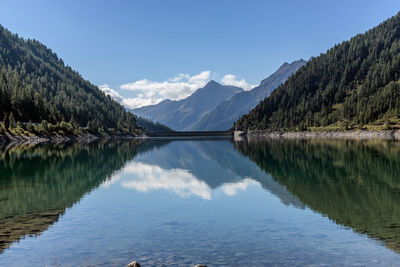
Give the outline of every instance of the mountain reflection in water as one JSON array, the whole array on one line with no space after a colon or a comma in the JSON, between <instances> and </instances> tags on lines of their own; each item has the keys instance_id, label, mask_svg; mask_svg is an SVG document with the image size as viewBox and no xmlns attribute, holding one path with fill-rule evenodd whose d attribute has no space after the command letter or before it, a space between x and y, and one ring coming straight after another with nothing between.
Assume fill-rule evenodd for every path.
<instances>
[{"instance_id":1,"label":"mountain reflection in water","mask_svg":"<svg viewBox=\"0 0 400 267\"><path fill-rule=\"evenodd\" d=\"M119 172L103 185L106 186L120 180L121 175L129 176L121 183L122 187L133 189L143 192L147 192L151 190L164 190L172 192L184 197L196 196L208 200L212 199L212 190L220 187L226 195L235 195L238 190L245 190L249 186L259 184L276 195L281 198L284 203L302 206L302 204L295 198L283 187L274 181L271 176L262 171L256 164L236 151L230 142L225 141L221 142L212 140L196 142L186 141L164 142L159 140L159 143L164 144L163 149L153 153L145 153L136 157L135 160L129 163Z\"/></svg>"},{"instance_id":2,"label":"mountain reflection in water","mask_svg":"<svg viewBox=\"0 0 400 267\"><path fill-rule=\"evenodd\" d=\"M147 265L153 260L188 263L188 259L170 258L176 252L194 260L197 256L205 262L227 264L234 262L246 265L263 264L342 263L341 258L332 257L330 245L341 246L334 233L323 232L329 229L341 235L346 234L330 226L343 225L364 236L376 239L396 253L400 253L400 144L392 141L248 139L238 140L167 141L150 139L100 142L85 144L69 144L25 146L16 146L0 149L0 264L9 264L25 256L12 249L18 240L37 239L54 226L54 234L59 238L72 239L63 233L61 218L76 210L82 214L80 202L95 194L102 204L91 202L92 217L107 224L110 213L120 225L90 233L96 242L89 245L96 260L103 251L95 249L94 243L101 247L108 243L124 265L129 258L121 251L134 248L136 257ZM92 229L89 221L75 217L81 236L84 244L88 228ZM58 256L63 263L93 263L77 256L73 258ZM311 217L314 223L319 214L329 218L315 229L306 220ZM347 237L350 243L366 249L376 249L373 245L353 240L354 237ZM141 239L140 247L123 241L137 238ZM208 203L219 203L215 211L208 213ZM312 252L317 244L324 245L318 255ZM135 222L134 229L122 224L124 220ZM369 259L347 257L350 263ZM253 214L251 218L239 218L237 214ZM324 233L316 237L310 235L309 231ZM233 229L235 234L224 232L224 228ZM68 249L76 248L74 238ZM197 212L203 212L204 218L197 218ZM292 248L287 245L288 239L295 244ZM322 244L321 235L329 240ZM159 254L146 255L157 249ZM233 239L228 247L226 238ZM102 257L104 265L111 264ZM202 254L198 254L198 247L202 247ZM137 221L136 213L143 216ZM174 237L176 242L167 243ZM192 242L189 247L183 242ZM218 248L217 255L211 252ZM240 251L231 256L235 249ZM36 259L31 258L33 266Z\"/></svg>"}]
</instances>

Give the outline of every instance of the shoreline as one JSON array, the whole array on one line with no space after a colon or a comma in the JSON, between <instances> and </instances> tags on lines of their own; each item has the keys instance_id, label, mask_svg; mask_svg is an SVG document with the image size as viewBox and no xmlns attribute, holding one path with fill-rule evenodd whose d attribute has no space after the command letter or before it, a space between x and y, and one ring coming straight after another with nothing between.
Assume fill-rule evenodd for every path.
<instances>
[{"instance_id":1,"label":"shoreline","mask_svg":"<svg viewBox=\"0 0 400 267\"><path fill-rule=\"evenodd\" d=\"M76 142L90 142L98 140L127 139L132 139L137 138L142 139L171 140L194 139L221 139L232 138L236 140L246 138L261 138L290 139L359 139L363 140L370 139L400 140L400 130L382 131L361 130L343 131L326 131L304 132L265 131L263 130L252 130L250 131L236 131L230 136L224 135L216 136L218 135L211 136L207 135L203 136L190 135L186 136L182 136L178 135L174 136L162 136L157 137L149 135L96 135L88 133L85 134L64 136L60 135L42 136L25 136L5 134L0 135L0 147L12 144L30 144L53 143Z\"/></svg>"},{"instance_id":2,"label":"shoreline","mask_svg":"<svg viewBox=\"0 0 400 267\"><path fill-rule=\"evenodd\" d=\"M78 142L90 142L98 140L124 139L130 139L143 137L144 136L124 135L96 135L88 133L87 134L73 135L65 135L37 136L29 136L11 135L7 134L0 135L0 147L10 145L36 144L49 143L55 143Z\"/></svg>"},{"instance_id":3,"label":"shoreline","mask_svg":"<svg viewBox=\"0 0 400 267\"><path fill-rule=\"evenodd\" d=\"M390 130L392 131L371 131L365 130L343 131L337 131L303 132L291 132L275 131L271 131L253 130L255 131L241 132L235 132L235 137L256 137L279 138L302 139L318 138L316 139L381 139L396 140L400 140L400 131Z\"/></svg>"}]
</instances>

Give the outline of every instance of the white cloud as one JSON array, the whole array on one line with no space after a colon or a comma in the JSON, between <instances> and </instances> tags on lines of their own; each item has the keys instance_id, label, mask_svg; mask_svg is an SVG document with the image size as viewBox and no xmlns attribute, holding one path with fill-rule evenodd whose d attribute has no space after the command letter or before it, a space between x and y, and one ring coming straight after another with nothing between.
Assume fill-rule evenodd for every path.
<instances>
[{"instance_id":1,"label":"white cloud","mask_svg":"<svg viewBox=\"0 0 400 267\"><path fill-rule=\"evenodd\" d=\"M105 84L99 86L99 89L103 91L106 95L110 95L112 98L121 103L122 101L123 103L123 98L118 92L113 89L110 88L109 85Z\"/></svg>"},{"instance_id":2,"label":"white cloud","mask_svg":"<svg viewBox=\"0 0 400 267\"><path fill-rule=\"evenodd\" d=\"M249 84L243 79L238 80L236 76L232 74L226 74L221 80L222 84L225 85L230 85L240 87L244 89L245 90L249 90L257 86L258 85L253 85Z\"/></svg>"},{"instance_id":3,"label":"white cloud","mask_svg":"<svg viewBox=\"0 0 400 267\"><path fill-rule=\"evenodd\" d=\"M142 106L151 105L160 102L165 99L159 98L147 98L142 94L138 94L137 97L131 98L125 98L120 95L117 91L109 87L109 85L105 84L99 86L100 90L101 90L105 93L110 96L121 104L128 108L134 109L135 108Z\"/></svg>"},{"instance_id":4,"label":"white cloud","mask_svg":"<svg viewBox=\"0 0 400 267\"><path fill-rule=\"evenodd\" d=\"M169 81L173 82L177 82L182 80L184 78L189 79L190 77L190 75L189 74L185 74L181 73L179 74L175 77L174 78L170 78Z\"/></svg>"},{"instance_id":5,"label":"white cloud","mask_svg":"<svg viewBox=\"0 0 400 267\"><path fill-rule=\"evenodd\" d=\"M227 195L229 196L233 196L236 195L239 190L245 191L248 187L254 185L258 185L258 182L254 180L249 178L245 178L245 179L239 182L233 183L228 183L223 185L222 188L223 192Z\"/></svg>"},{"instance_id":6,"label":"white cloud","mask_svg":"<svg viewBox=\"0 0 400 267\"><path fill-rule=\"evenodd\" d=\"M126 98L121 96L117 91L111 88L106 84L99 86L100 89L120 103L125 106L132 109L144 106L157 104L167 99L174 100L184 99L192 94L198 89L204 87L211 78L211 71L207 70L192 76L188 74L180 73L174 77L161 82L144 79L121 85L120 89L133 92L134 96ZM231 85L240 87L246 90L249 90L257 86L249 84L243 79L238 80L236 76L231 74L227 74L221 79L221 83L225 85Z\"/></svg>"},{"instance_id":7,"label":"white cloud","mask_svg":"<svg viewBox=\"0 0 400 267\"><path fill-rule=\"evenodd\" d=\"M188 74L181 73L174 77L162 82L152 81L145 79L139 80L134 82L121 85L119 88L135 92L137 96L126 103L130 105L130 107L135 108L147 105L156 104L166 99L179 100L189 96L198 89L205 86L210 79L211 72L207 70L195 75L191 76Z\"/></svg>"}]
</instances>

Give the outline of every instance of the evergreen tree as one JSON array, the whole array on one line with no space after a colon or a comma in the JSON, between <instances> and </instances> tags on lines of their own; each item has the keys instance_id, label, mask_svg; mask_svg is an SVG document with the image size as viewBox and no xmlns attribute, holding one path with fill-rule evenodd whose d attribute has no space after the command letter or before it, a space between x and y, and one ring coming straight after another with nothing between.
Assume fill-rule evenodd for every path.
<instances>
[{"instance_id":1,"label":"evergreen tree","mask_svg":"<svg viewBox=\"0 0 400 267\"><path fill-rule=\"evenodd\" d=\"M77 126L77 122L75 120L73 115L72 115L70 121L69 122L75 129Z\"/></svg>"},{"instance_id":2,"label":"evergreen tree","mask_svg":"<svg viewBox=\"0 0 400 267\"><path fill-rule=\"evenodd\" d=\"M32 121L29 121L27 125L26 126L27 131L32 132L30 133L34 132L34 127L32 123Z\"/></svg>"},{"instance_id":3,"label":"evergreen tree","mask_svg":"<svg viewBox=\"0 0 400 267\"><path fill-rule=\"evenodd\" d=\"M9 116L9 126L10 128L14 128L15 124L15 118L13 114L13 112L11 112Z\"/></svg>"},{"instance_id":4,"label":"evergreen tree","mask_svg":"<svg viewBox=\"0 0 400 267\"><path fill-rule=\"evenodd\" d=\"M3 123L4 123L5 130L8 130L10 126L9 114L8 113L4 113Z\"/></svg>"}]
</instances>

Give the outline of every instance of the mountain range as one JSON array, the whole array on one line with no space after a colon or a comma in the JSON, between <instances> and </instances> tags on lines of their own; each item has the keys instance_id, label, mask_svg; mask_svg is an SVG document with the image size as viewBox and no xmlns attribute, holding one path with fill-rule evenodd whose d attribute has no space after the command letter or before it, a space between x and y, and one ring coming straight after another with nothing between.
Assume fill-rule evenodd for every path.
<instances>
[{"instance_id":1,"label":"mountain range","mask_svg":"<svg viewBox=\"0 0 400 267\"><path fill-rule=\"evenodd\" d=\"M3 121L0 129L0 133L6 133L12 128L29 130L27 126L42 134L68 134L68 129L80 127L79 133L84 129L94 133L119 134L142 134L141 126L153 131L228 130L234 128L240 130L309 130L318 127L326 129L364 129L365 124L370 130L380 126L387 130L400 128L400 13L364 33L360 34L329 49L324 53L312 58L307 62L300 60L284 64L274 73L250 91L245 91L239 87L224 85L211 81L188 97L177 101L168 99L158 104L127 111L123 106L88 81L66 64L50 49L36 40L26 40L0 26L0 117ZM28 121L35 123L42 122L42 128L33 127Z\"/></svg>"},{"instance_id":2,"label":"mountain range","mask_svg":"<svg viewBox=\"0 0 400 267\"><path fill-rule=\"evenodd\" d=\"M227 130L232 128L234 122L239 119L242 115L246 114L264 99L269 96L274 89L283 83L294 73L301 67L306 64L305 60L301 59L290 63L285 63L275 72L267 78L261 81L260 85L249 91L244 91L237 94L230 99L222 102L215 109L208 113L197 123L193 126L192 130Z\"/></svg>"},{"instance_id":3,"label":"mountain range","mask_svg":"<svg viewBox=\"0 0 400 267\"><path fill-rule=\"evenodd\" d=\"M229 99L236 94L243 91L243 89L235 86L224 86L212 80L203 87L197 90L187 98L181 100L175 101L167 99L158 104L143 107L131 110L131 112L139 116L150 119L150 120L159 122L175 130L184 131L191 130L195 124L199 121L209 112L218 106L221 102Z\"/></svg>"},{"instance_id":4,"label":"mountain range","mask_svg":"<svg viewBox=\"0 0 400 267\"><path fill-rule=\"evenodd\" d=\"M260 85L249 91L245 91L240 88L232 86L224 86L214 81L210 81L206 86L197 90L190 96L185 99L177 101L166 100L158 104L130 110L135 114L164 124L176 130L185 131L195 130L200 131L207 130L211 131L216 130L227 130L232 128L234 122L247 113L272 92L277 87L286 81L288 77L298 70L302 66L307 62L301 59L290 63L285 63L274 73L267 78L261 81Z\"/></svg>"}]
</instances>

